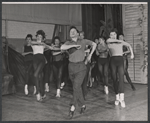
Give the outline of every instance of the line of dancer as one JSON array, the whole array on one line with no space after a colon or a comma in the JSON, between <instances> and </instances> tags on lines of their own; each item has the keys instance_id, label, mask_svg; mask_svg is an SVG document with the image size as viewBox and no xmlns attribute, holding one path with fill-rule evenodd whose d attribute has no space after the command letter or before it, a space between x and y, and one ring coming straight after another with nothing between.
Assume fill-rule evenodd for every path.
<instances>
[{"instance_id":1,"label":"line of dancer","mask_svg":"<svg viewBox=\"0 0 150 123\"><path fill-rule=\"evenodd\" d=\"M117 39L117 29L111 29L109 37L111 38L106 39L102 36L95 40L95 42L84 38L84 31L79 32L75 26L72 26L69 31L70 39L63 44L58 36L54 37L51 46L43 42L46 40L46 33L42 30L38 30L36 33L36 41L33 41L31 33L26 36L26 44L24 47L24 52L23 54L26 62L26 78L24 90L26 95L28 95L29 76L33 75L34 87L34 92L33 92L36 96L37 101L42 101L46 96L46 91L49 92L49 81L53 77L56 83L56 97L60 99L61 91L66 83L67 79L69 78L72 84L73 92L73 98L71 99L68 118L73 118L77 105L81 108L79 113L82 114L85 112L86 108L85 100L86 100L88 92L88 86L92 87L93 76L95 76L95 81L98 77L97 81L102 81L104 89L104 94L109 94L109 79L111 75L113 82L114 90L116 97L114 104L117 105L121 104L121 107L126 107L124 99L124 74L127 79L133 90L136 90L130 79L128 72L128 60L127 55L131 54L131 59L135 58L134 57L133 51L130 44L124 41L123 34L119 34L119 39ZM45 58L44 53L46 51L50 51L49 55L51 56L51 60L50 65L47 64L50 62ZM52 67L46 67L50 66Z\"/></svg>"}]
</instances>

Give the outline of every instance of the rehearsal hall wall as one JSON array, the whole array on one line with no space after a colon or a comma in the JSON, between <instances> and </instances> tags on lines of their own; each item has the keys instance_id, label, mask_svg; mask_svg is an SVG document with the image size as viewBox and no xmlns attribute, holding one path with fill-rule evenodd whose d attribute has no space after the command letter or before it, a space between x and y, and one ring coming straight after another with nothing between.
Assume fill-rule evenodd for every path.
<instances>
[{"instance_id":1,"label":"rehearsal hall wall","mask_svg":"<svg viewBox=\"0 0 150 123\"><path fill-rule=\"evenodd\" d=\"M132 60L129 58L128 57L129 62L129 66L128 70L130 78L131 78L132 82L137 83L147 84L147 75L148 73L146 67L144 71L141 68L144 62L145 58L144 56L145 52L144 50L146 45L148 44L148 28L147 30L148 25L147 21L148 17L147 13L148 13L147 8L148 8L147 4L124 4L122 5L123 19L123 34L124 32L126 42L130 43L133 49L135 57L134 60Z\"/></svg>"},{"instance_id":2,"label":"rehearsal hall wall","mask_svg":"<svg viewBox=\"0 0 150 123\"><path fill-rule=\"evenodd\" d=\"M10 21L2 20L2 36L7 38L7 40L10 46L18 52L22 53L23 46L25 42L25 37L26 39L27 34L32 34L34 41L35 39L36 31L40 29L44 30L46 34L46 40L51 40L52 38L54 27L55 25L50 24L46 24L32 23L26 22L14 21Z\"/></svg>"},{"instance_id":3,"label":"rehearsal hall wall","mask_svg":"<svg viewBox=\"0 0 150 123\"><path fill-rule=\"evenodd\" d=\"M78 26L82 25L81 14L81 5L79 4L43 4L3 4L2 7L2 19L13 20L17 20L28 22L48 23L55 24L70 25L74 25Z\"/></svg>"},{"instance_id":4,"label":"rehearsal hall wall","mask_svg":"<svg viewBox=\"0 0 150 123\"><path fill-rule=\"evenodd\" d=\"M9 44L17 51L21 53L22 52L22 48L24 44L26 35L28 34L32 34L33 35L33 39L35 39L35 35L37 30L41 29L45 31L46 35L46 39L49 41L53 40L52 39L54 28L56 24L61 25L67 26L74 25L81 30L82 26L81 13L81 5L77 4L69 5L71 4L2 4L2 36L7 38Z\"/></svg>"}]
</instances>

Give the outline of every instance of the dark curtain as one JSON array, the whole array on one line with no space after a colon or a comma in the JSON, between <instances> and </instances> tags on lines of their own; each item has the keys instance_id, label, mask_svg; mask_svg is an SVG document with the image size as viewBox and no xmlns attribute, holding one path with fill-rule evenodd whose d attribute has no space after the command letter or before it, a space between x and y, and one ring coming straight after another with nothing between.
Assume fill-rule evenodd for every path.
<instances>
[{"instance_id":1,"label":"dark curtain","mask_svg":"<svg viewBox=\"0 0 150 123\"><path fill-rule=\"evenodd\" d=\"M113 17L114 23L113 21L114 27L115 28L118 30L118 34L123 33L123 28L122 15L122 5L118 4L114 4L116 5L113 5L112 11Z\"/></svg>"},{"instance_id":2,"label":"dark curtain","mask_svg":"<svg viewBox=\"0 0 150 123\"><path fill-rule=\"evenodd\" d=\"M87 4L89 5L84 4L83 6L82 4L82 28L85 33L85 38L88 39L93 40L100 35L99 34L100 27L102 24L101 25L100 20L104 20L104 5L95 4L91 5Z\"/></svg>"},{"instance_id":3,"label":"dark curtain","mask_svg":"<svg viewBox=\"0 0 150 123\"><path fill-rule=\"evenodd\" d=\"M67 38L67 26L65 25L61 25L55 24L55 26L52 39L54 39L55 36L59 36L61 40L61 42L65 42Z\"/></svg>"},{"instance_id":4,"label":"dark curtain","mask_svg":"<svg viewBox=\"0 0 150 123\"><path fill-rule=\"evenodd\" d=\"M25 80L25 67L24 56L23 56L19 53L14 50L10 47L8 45L8 61L10 73L14 76L14 80L15 84L16 87L20 86L24 86Z\"/></svg>"},{"instance_id":5,"label":"dark curtain","mask_svg":"<svg viewBox=\"0 0 150 123\"><path fill-rule=\"evenodd\" d=\"M122 32L122 5L118 4L109 4L101 5L95 4L91 5L87 4L89 5L84 4L83 6L82 4L82 28L85 33L85 38L92 40L99 36L103 36L107 39L109 37L109 33L112 28L117 28L119 34L120 33Z\"/></svg>"},{"instance_id":6,"label":"dark curtain","mask_svg":"<svg viewBox=\"0 0 150 123\"><path fill-rule=\"evenodd\" d=\"M104 29L105 34L103 35L107 38L109 38L109 33L112 28L116 28L118 32L118 34L122 33L123 28L122 25L123 27L122 20L122 5L118 4L113 4L115 5L111 4L106 4L108 5L104 5L105 21L104 20L105 24L103 24L103 26L104 28L101 27L103 31Z\"/></svg>"}]
</instances>

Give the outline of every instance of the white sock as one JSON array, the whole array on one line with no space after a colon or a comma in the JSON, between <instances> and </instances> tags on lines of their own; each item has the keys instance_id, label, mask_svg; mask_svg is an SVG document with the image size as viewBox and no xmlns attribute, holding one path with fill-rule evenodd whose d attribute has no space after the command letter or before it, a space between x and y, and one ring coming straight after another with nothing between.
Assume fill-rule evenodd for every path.
<instances>
[{"instance_id":1,"label":"white sock","mask_svg":"<svg viewBox=\"0 0 150 123\"><path fill-rule=\"evenodd\" d=\"M109 93L108 88L108 86L104 86L104 90L107 95Z\"/></svg>"},{"instance_id":2,"label":"white sock","mask_svg":"<svg viewBox=\"0 0 150 123\"><path fill-rule=\"evenodd\" d=\"M49 87L48 83L45 83L45 91L48 92L49 92Z\"/></svg>"},{"instance_id":3,"label":"white sock","mask_svg":"<svg viewBox=\"0 0 150 123\"><path fill-rule=\"evenodd\" d=\"M115 105L119 105L119 94L116 94L116 96Z\"/></svg>"},{"instance_id":4,"label":"white sock","mask_svg":"<svg viewBox=\"0 0 150 123\"><path fill-rule=\"evenodd\" d=\"M125 108L126 107L124 99L124 93L120 93L120 99L121 107Z\"/></svg>"},{"instance_id":5,"label":"white sock","mask_svg":"<svg viewBox=\"0 0 150 123\"><path fill-rule=\"evenodd\" d=\"M60 89L57 89L57 92L56 97L60 97Z\"/></svg>"},{"instance_id":6,"label":"white sock","mask_svg":"<svg viewBox=\"0 0 150 123\"><path fill-rule=\"evenodd\" d=\"M57 94L60 94L60 89L57 89Z\"/></svg>"},{"instance_id":7,"label":"white sock","mask_svg":"<svg viewBox=\"0 0 150 123\"><path fill-rule=\"evenodd\" d=\"M64 86L66 84L63 82L62 81L61 86Z\"/></svg>"},{"instance_id":8,"label":"white sock","mask_svg":"<svg viewBox=\"0 0 150 123\"><path fill-rule=\"evenodd\" d=\"M120 98L119 94L116 94L116 100L119 100Z\"/></svg>"},{"instance_id":9,"label":"white sock","mask_svg":"<svg viewBox=\"0 0 150 123\"><path fill-rule=\"evenodd\" d=\"M85 105L84 105L81 107L85 108Z\"/></svg>"},{"instance_id":10,"label":"white sock","mask_svg":"<svg viewBox=\"0 0 150 123\"><path fill-rule=\"evenodd\" d=\"M123 101L124 99L124 93L120 93L120 100Z\"/></svg>"},{"instance_id":11,"label":"white sock","mask_svg":"<svg viewBox=\"0 0 150 123\"><path fill-rule=\"evenodd\" d=\"M39 92L36 96L38 101L41 99L41 96Z\"/></svg>"},{"instance_id":12,"label":"white sock","mask_svg":"<svg viewBox=\"0 0 150 123\"><path fill-rule=\"evenodd\" d=\"M28 95L28 85L26 83L25 88L25 94Z\"/></svg>"},{"instance_id":13,"label":"white sock","mask_svg":"<svg viewBox=\"0 0 150 123\"><path fill-rule=\"evenodd\" d=\"M34 94L36 94L36 87L34 85Z\"/></svg>"},{"instance_id":14,"label":"white sock","mask_svg":"<svg viewBox=\"0 0 150 123\"><path fill-rule=\"evenodd\" d=\"M75 106L73 105L72 105L70 110L73 111L75 110Z\"/></svg>"}]
</instances>

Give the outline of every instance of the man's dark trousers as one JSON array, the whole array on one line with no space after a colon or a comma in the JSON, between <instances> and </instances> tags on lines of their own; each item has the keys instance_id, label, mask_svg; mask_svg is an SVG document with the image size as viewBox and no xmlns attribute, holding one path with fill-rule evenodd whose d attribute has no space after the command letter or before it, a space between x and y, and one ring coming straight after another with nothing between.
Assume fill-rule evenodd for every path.
<instances>
[{"instance_id":1,"label":"man's dark trousers","mask_svg":"<svg viewBox=\"0 0 150 123\"><path fill-rule=\"evenodd\" d=\"M87 69L85 63L83 62L74 63L70 62L68 67L70 80L72 81L73 89L73 100L71 101L71 105L72 105L76 106L78 103L78 106L82 107L81 106L85 105L84 98L83 99L82 84L86 74Z\"/></svg>"}]
</instances>

